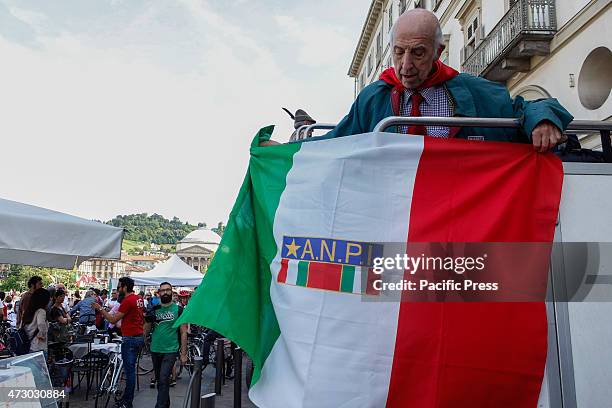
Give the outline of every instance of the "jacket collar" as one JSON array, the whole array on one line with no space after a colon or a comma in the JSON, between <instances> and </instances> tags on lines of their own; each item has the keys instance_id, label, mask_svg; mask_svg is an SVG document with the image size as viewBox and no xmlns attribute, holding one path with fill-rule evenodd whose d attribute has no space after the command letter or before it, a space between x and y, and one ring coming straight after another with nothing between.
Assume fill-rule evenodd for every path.
<instances>
[{"instance_id":1,"label":"jacket collar","mask_svg":"<svg viewBox=\"0 0 612 408\"><path fill-rule=\"evenodd\" d=\"M476 117L477 115L476 109L473 96L463 82L461 74L445 82L445 84L454 101L454 116Z\"/></svg>"}]
</instances>

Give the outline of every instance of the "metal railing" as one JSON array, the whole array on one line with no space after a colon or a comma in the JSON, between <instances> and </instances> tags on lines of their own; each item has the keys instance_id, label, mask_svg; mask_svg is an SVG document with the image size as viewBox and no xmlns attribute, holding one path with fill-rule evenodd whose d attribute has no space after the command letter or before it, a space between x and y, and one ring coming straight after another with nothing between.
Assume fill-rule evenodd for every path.
<instances>
[{"instance_id":1,"label":"metal railing","mask_svg":"<svg viewBox=\"0 0 612 408\"><path fill-rule=\"evenodd\" d=\"M447 126L452 127L469 127L492 128L518 128L522 126L519 119L511 118L484 118L450 117L446 118L436 117L389 117L380 121L375 127L373 132L383 132L389 127L401 125ZM605 161L612 164L612 145L610 137L610 133L612 130L612 122L588 120L573 120L567 127L566 132L570 131L577 132L591 132L598 131L601 136L602 149Z\"/></svg>"},{"instance_id":2,"label":"metal railing","mask_svg":"<svg viewBox=\"0 0 612 408\"><path fill-rule=\"evenodd\" d=\"M517 0L484 40L478 45L471 55L467 57L462 66L463 71L477 76L482 74L489 65L506 54L507 49L523 34L532 34L552 37L557 30L555 0Z\"/></svg>"},{"instance_id":3,"label":"metal railing","mask_svg":"<svg viewBox=\"0 0 612 408\"><path fill-rule=\"evenodd\" d=\"M335 124L325 123L316 123L311 125L303 125L297 129L297 133L296 140L302 140L306 138L311 137L312 131L319 129L327 129L331 130L336 126Z\"/></svg>"},{"instance_id":4,"label":"metal railing","mask_svg":"<svg viewBox=\"0 0 612 408\"><path fill-rule=\"evenodd\" d=\"M185 397L184 396L183 408L200 408L200 405L203 404L204 398L200 396L201 388L201 384L203 365L203 357L197 355L194 359L193 371L189 383ZM208 400L212 400L212 407L211 402L207 402L208 405L202 405L209 407L214 408L214 394L206 396Z\"/></svg>"},{"instance_id":5,"label":"metal railing","mask_svg":"<svg viewBox=\"0 0 612 408\"><path fill-rule=\"evenodd\" d=\"M214 384L215 392L201 395L202 381L202 374L205 367L203 362L204 358L199 356L194 357L193 371L189 383L183 402L183 408L214 408L216 398L222 395L222 388L225 383L226 374L225 345L226 338L217 338L214 344L216 357L215 364L215 377ZM243 374L242 365L243 350L232 342L232 350L234 376L233 381L233 408L242 408L242 382Z\"/></svg>"}]
</instances>

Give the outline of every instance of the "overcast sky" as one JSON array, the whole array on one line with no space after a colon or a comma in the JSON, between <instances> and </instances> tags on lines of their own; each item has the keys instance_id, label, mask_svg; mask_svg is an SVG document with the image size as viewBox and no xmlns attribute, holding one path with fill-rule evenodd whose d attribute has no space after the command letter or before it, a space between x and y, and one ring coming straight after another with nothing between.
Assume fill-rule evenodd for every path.
<instances>
[{"instance_id":1,"label":"overcast sky","mask_svg":"<svg viewBox=\"0 0 612 408\"><path fill-rule=\"evenodd\" d=\"M292 130L292 123L280 107L304 108L320 122L336 122L347 112L353 97L353 81L346 74L371 0L160 0L0 0L0 163L3 175L0 184L0 197L29 203L92 219L108 220L118 214L146 212L212 225L226 220L247 167L249 142L258 129L269 124L276 124L275 139L286 142Z\"/></svg>"}]
</instances>

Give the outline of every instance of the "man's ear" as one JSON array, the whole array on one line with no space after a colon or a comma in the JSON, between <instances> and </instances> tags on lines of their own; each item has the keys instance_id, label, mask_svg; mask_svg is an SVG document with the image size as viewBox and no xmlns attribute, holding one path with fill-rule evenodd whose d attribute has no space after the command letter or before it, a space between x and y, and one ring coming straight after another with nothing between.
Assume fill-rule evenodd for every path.
<instances>
[{"instance_id":1,"label":"man's ear","mask_svg":"<svg viewBox=\"0 0 612 408\"><path fill-rule=\"evenodd\" d=\"M446 47L445 48L445 44L440 44L437 50L436 60L437 59L439 59L442 53Z\"/></svg>"}]
</instances>

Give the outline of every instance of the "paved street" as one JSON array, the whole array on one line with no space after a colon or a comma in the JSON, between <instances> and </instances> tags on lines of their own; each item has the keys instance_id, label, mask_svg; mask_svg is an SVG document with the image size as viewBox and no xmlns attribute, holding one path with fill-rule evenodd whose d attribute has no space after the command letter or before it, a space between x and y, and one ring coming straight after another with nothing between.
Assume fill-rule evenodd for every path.
<instances>
[{"instance_id":1,"label":"paved street","mask_svg":"<svg viewBox=\"0 0 612 408\"><path fill-rule=\"evenodd\" d=\"M151 377L147 374L140 377L140 391L136 390L134 402L134 407L139 408L143 407L150 408L154 408L156 402L157 390L149 388L149 382ZM174 407L182 408L189 381L189 377L182 377L177 380L177 385L170 389L171 406ZM217 397L215 407L218 408L233 408L233 380L227 380L222 390L222 395ZM86 391L82 390L77 390L74 395L70 397L70 408L89 408L94 406L94 398L90 397L88 401L84 400ZM214 392L214 376L215 372L213 367L210 366L205 369L202 381L202 395L209 393ZM244 384L244 376L242 382L242 407L247 408L255 408L255 405L249 401Z\"/></svg>"}]
</instances>

